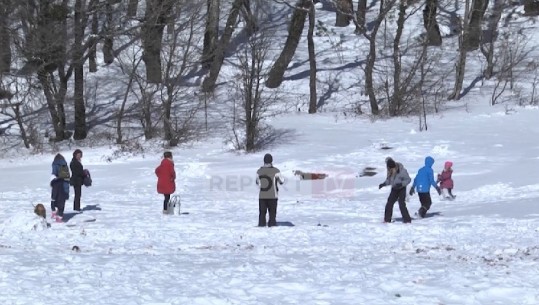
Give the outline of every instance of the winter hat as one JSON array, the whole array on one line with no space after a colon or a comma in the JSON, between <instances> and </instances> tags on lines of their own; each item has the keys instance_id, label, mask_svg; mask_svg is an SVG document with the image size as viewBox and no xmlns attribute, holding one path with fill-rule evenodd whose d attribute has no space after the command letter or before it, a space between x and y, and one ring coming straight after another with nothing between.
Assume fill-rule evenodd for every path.
<instances>
[{"instance_id":1,"label":"winter hat","mask_svg":"<svg viewBox=\"0 0 539 305\"><path fill-rule=\"evenodd\" d=\"M444 165L445 165L446 168L448 168L452 167L453 163L450 161L446 161Z\"/></svg>"},{"instance_id":2,"label":"winter hat","mask_svg":"<svg viewBox=\"0 0 539 305\"><path fill-rule=\"evenodd\" d=\"M393 159L389 158L388 158L386 162L387 167L390 168L394 168L396 167L396 163Z\"/></svg>"},{"instance_id":3,"label":"winter hat","mask_svg":"<svg viewBox=\"0 0 539 305\"><path fill-rule=\"evenodd\" d=\"M165 153L164 151L163 157L166 158L172 158L172 152L168 151L166 151Z\"/></svg>"},{"instance_id":4,"label":"winter hat","mask_svg":"<svg viewBox=\"0 0 539 305\"><path fill-rule=\"evenodd\" d=\"M82 151L80 149L76 149L73 153L73 157L75 158L77 154L79 154L80 153L82 157Z\"/></svg>"},{"instance_id":5,"label":"winter hat","mask_svg":"<svg viewBox=\"0 0 539 305\"><path fill-rule=\"evenodd\" d=\"M268 153L264 155L264 159L263 159L265 164L271 164L273 162L273 158L271 154Z\"/></svg>"}]
</instances>

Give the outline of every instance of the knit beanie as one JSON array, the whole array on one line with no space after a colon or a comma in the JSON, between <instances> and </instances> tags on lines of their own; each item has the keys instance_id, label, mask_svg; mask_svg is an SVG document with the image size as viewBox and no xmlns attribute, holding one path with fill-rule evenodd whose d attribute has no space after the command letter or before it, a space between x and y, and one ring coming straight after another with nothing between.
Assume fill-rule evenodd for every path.
<instances>
[{"instance_id":1,"label":"knit beanie","mask_svg":"<svg viewBox=\"0 0 539 305\"><path fill-rule=\"evenodd\" d=\"M386 163L387 167L390 168L395 168L396 166L396 162L392 159L388 159Z\"/></svg>"},{"instance_id":2,"label":"knit beanie","mask_svg":"<svg viewBox=\"0 0 539 305\"><path fill-rule=\"evenodd\" d=\"M264 159L263 159L265 164L271 164L273 162L273 158L271 154L268 153L264 155Z\"/></svg>"}]
</instances>

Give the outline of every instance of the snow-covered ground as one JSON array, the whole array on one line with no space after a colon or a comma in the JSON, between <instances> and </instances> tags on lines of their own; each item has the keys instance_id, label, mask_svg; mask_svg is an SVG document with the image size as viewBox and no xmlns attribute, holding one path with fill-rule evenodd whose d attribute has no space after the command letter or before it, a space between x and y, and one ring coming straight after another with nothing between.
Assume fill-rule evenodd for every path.
<instances>
[{"instance_id":1,"label":"snow-covered ground","mask_svg":"<svg viewBox=\"0 0 539 305\"><path fill-rule=\"evenodd\" d=\"M458 109L429 117L429 132L418 132L416 119L397 119L373 122L363 119L350 119L330 114L292 114L275 119L270 123L282 129L282 140L266 151L250 155L231 153L220 140L174 150L182 215L162 216L162 197L156 193L154 169L160 161L159 154L106 161L109 148L84 149L83 163L92 173L94 185L83 189L83 214L72 216L72 189L66 210L68 222L64 224L53 223L50 229L35 229L31 206L42 201L48 209L50 164L53 154L0 160L0 304L452 304L539 304L539 248L539 127L534 123L539 115L538 108L516 108L512 113L496 107L478 108L468 107L466 112ZM427 155L435 157L434 172L440 172L446 160L454 161L455 201L442 201L433 193L432 217L417 219L410 225L402 224L397 204L394 211L395 223L382 224L384 206L389 190L377 188L385 174L384 158L390 156L403 163L413 177ZM266 152L273 153L275 166L281 169L288 181L281 191L277 217L280 227L257 228L258 206L254 175ZM329 173L329 178L314 183L299 180L291 172L297 170ZM378 173L371 177L357 177L365 167L374 167ZM420 207L416 194L407 203L412 214ZM62 151L67 159L71 160L71 151ZM96 222L83 222L94 217Z\"/></svg>"}]
</instances>

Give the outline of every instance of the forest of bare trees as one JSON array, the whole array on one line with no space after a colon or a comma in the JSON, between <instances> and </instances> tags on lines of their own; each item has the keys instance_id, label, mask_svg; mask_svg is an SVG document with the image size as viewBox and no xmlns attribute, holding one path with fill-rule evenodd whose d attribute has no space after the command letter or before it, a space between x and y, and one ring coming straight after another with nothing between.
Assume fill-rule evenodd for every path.
<instances>
[{"instance_id":1,"label":"forest of bare trees","mask_svg":"<svg viewBox=\"0 0 539 305\"><path fill-rule=\"evenodd\" d=\"M232 140L237 148L252 151L259 149L264 135L262 120L275 105L293 98L286 96L289 69L293 62L305 62L307 91L292 93L310 113L317 113L339 84L321 86L323 65L317 57L324 52L320 41L331 41L335 61L340 60L343 67L355 67L350 73L357 81L349 97L358 112L378 116L420 116L423 122L428 112L438 111L441 102L461 99L472 84L466 82L471 78L493 82L492 104L497 103L507 88L517 93L519 74L532 78L530 103L537 103L535 95L538 76L534 68L539 65L528 56L536 47L529 45L518 27L507 26L515 16L532 19L539 15L539 1L469 0L328 0L324 1L302 0L212 0L200 1L178 0L0 0L0 138L16 137L28 148L41 146L47 141L86 140L93 131L109 129L110 137L119 145L140 134L145 139L160 139L173 146L196 138L213 126L222 126L221 122L212 122L211 107L227 100L234 100ZM481 56L481 71L476 71L468 64L472 54ZM361 48L342 51L344 38ZM331 23L319 19L322 14L334 16ZM341 62L353 56L359 62ZM452 53L443 53L442 49L451 49ZM521 94L518 98L521 104L525 97Z\"/></svg>"}]
</instances>

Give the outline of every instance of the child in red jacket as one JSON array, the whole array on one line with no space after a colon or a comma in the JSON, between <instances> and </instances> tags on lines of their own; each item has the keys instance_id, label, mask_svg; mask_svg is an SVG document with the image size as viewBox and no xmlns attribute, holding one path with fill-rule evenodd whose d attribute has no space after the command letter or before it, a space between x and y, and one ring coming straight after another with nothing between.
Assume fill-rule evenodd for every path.
<instances>
[{"instance_id":1,"label":"child in red jacket","mask_svg":"<svg viewBox=\"0 0 539 305\"><path fill-rule=\"evenodd\" d=\"M155 173L158 179L157 184L157 192L164 195L163 210L163 214L169 214L173 211L168 211L168 207L171 195L175 192L176 185L175 184L176 174L174 169L174 165L172 153L168 151L164 152L163 159L160 165L155 169Z\"/></svg>"},{"instance_id":2,"label":"child in red jacket","mask_svg":"<svg viewBox=\"0 0 539 305\"><path fill-rule=\"evenodd\" d=\"M439 173L436 181L440 183L440 187L442 191L442 195L444 199L446 199L453 200L456 196L452 194L452 190L454 187L454 183L452 178L452 174L453 172L452 167L453 163L451 161L447 161L444 165L444 169L440 174Z\"/></svg>"}]
</instances>

